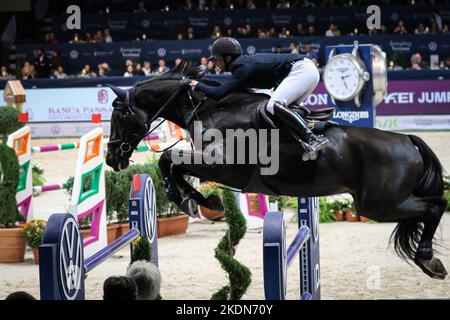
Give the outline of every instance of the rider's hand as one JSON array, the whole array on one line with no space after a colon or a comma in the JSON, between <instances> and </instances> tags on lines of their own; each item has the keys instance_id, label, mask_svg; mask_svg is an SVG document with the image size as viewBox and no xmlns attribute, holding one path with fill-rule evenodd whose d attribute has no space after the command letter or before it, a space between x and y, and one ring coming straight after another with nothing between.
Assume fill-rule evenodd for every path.
<instances>
[{"instance_id":1,"label":"rider's hand","mask_svg":"<svg viewBox=\"0 0 450 320\"><path fill-rule=\"evenodd\" d=\"M194 90L196 85L197 85L198 81L194 80L193 79L190 83L190 85L192 89L193 90Z\"/></svg>"}]
</instances>

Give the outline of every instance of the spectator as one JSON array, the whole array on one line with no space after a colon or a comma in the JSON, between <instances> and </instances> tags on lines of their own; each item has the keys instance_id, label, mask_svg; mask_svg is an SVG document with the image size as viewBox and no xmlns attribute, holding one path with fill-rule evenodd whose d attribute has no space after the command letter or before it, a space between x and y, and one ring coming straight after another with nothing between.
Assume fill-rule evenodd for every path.
<instances>
[{"instance_id":1,"label":"spectator","mask_svg":"<svg viewBox=\"0 0 450 320\"><path fill-rule=\"evenodd\" d=\"M112 276L105 280L103 287L103 293L104 291L103 298L105 300L136 300L138 292L138 289L135 283L131 278L122 276Z\"/></svg>"},{"instance_id":2,"label":"spectator","mask_svg":"<svg viewBox=\"0 0 450 320\"><path fill-rule=\"evenodd\" d=\"M125 66L128 67L130 64L132 66L133 65L133 61L129 59L128 58L125 62Z\"/></svg>"},{"instance_id":3,"label":"spectator","mask_svg":"<svg viewBox=\"0 0 450 320\"><path fill-rule=\"evenodd\" d=\"M336 24L332 23L331 23L328 30L325 32L325 36L331 37L340 36L341 34L341 33Z\"/></svg>"},{"instance_id":4,"label":"spectator","mask_svg":"<svg viewBox=\"0 0 450 320\"><path fill-rule=\"evenodd\" d=\"M207 67L207 71L206 69L205 74L213 74L215 73L214 68L215 67L213 62L212 60L208 60Z\"/></svg>"},{"instance_id":5,"label":"spectator","mask_svg":"<svg viewBox=\"0 0 450 320\"><path fill-rule=\"evenodd\" d=\"M52 52L50 67L55 67L53 68L63 65L61 54L61 52L57 49Z\"/></svg>"},{"instance_id":6,"label":"spectator","mask_svg":"<svg viewBox=\"0 0 450 320\"><path fill-rule=\"evenodd\" d=\"M279 33L279 37L282 38L286 38L290 37L290 31L285 27L283 27L281 32Z\"/></svg>"},{"instance_id":7,"label":"spectator","mask_svg":"<svg viewBox=\"0 0 450 320\"><path fill-rule=\"evenodd\" d=\"M182 61L182 59L178 58L175 60L175 66L178 66Z\"/></svg>"},{"instance_id":8,"label":"spectator","mask_svg":"<svg viewBox=\"0 0 450 320\"><path fill-rule=\"evenodd\" d=\"M177 36L177 40L180 40L178 41L183 40L184 40L184 37L182 33L178 33Z\"/></svg>"},{"instance_id":9,"label":"spectator","mask_svg":"<svg viewBox=\"0 0 450 320\"><path fill-rule=\"evenodd\" d=\"M314 26L310 25L311 26L308 26L307 36L314 36L316 35Z\"/></svg>"},{"instance_id":10,"label":"spectator","mask_svg":"<svg viewBox=\"0 0 450 320\"><path fill-rule=\"evenodd\" d=\"M156 74L159 75L163 74L164 73L169 71L170 70L166 65L166 64L165 60L161 59L158 62L158 67L155 71Z\"/></svg>"},{"instance_id":11,"label":"spectator","mask_svg":"<svg viewBox=\"0 0 450 320\"><path fill-rule=\"evenodd\" d=\"M194 9L194 6L191 0L184 0L184 2L182 8L183 10L187 10L189 11Z\"/></svg>"},{"instance_id":12,"label":"spectator","mask_svg":"<svg viewBox=\"0 0 450 320\"><path fill-rule=\"evenodd\" d=\"M155 265L150 262L144 261L136 261L127 269L126 276L133 280L137 287L137 296L136 300L155 300L159 297L161 282L161 275L158 269Z\"/></svg>"},{"instance_id":13,"label":"spectator","mask_svg":"<svg viewBox=\"0 0 450 320\"><path fill-rule=\"evenodd\" d=\"M224 74L224 71L219 67L221 66L215 65L214 66L214 70L213 74Z\"/></svg>"},{"instance_id":14,"label":"spectator","mask_svg":"<svg viewBox=\"0 0 450 320\"><path fill-rule=\"evenodd\" d=\"M73 37L69 42L70 43L81 43L82 41L78 33L75 33Z\"/></svg>"},{"instance_id":15,"label":"spectator","mask_svg":"<svg viewBox=\"0 0 450 320\"><path fill-rule=\"evenodd\" d=\"M226 31L226 36L229 37L233 37L234 36L233 31L231 28L228 28Z\"/></svg>"},{"instance_id":16,"label":"spectator","mask_svg":"<svg viewBox=\"0 0 450 320\"><path fill-rule=\"evenodd\" d=\"M436 32L437 34L439 30L437 24L434 22L432 22L430 30L429 34L430 33L435 34Z\"/></svg>"},{"instance_id":17,"label":"spectator","mask_svg":"<svg viewBox=\"0 0 450 320\"><path fill-rule=\"evenodd\" d=\"M101 30L97 30L93 37L95 42L104 42L104 38L103 33Z\"/></svg>"},{"instance_id":18,"label":"spectator","mask_svg":"<svg viewBox=\"0 0 450 320\"><path fill-rule=\"evenodd\" d=\"M104 30L104 41L107 43L112 43L113 41L112 37L111 36L110 31L108 28Z\"/></svg>"},{"instance_id":19,"label":"spectator","mask_svg":"<svg viewBox=\"0 0 450 320\"><path fill-rule=\"evenodd\" d=\"M282 52L282 46L280 45L276 45L275 48L274 53L279 54L283 53Z\"/></svg>"},{"instance_id":20,"label":"spectator","mask_svg":"<svg viewBox=\"0 0 450 320\"><path fill-rule=\"evenodd\" d=\"M300 47L298 43L296 42L292 42L290 45L291 54L298 54L300 51Z\"/></svg>"},{"instance_id":21,"label":"spectator","mask_svg":"<svg viewBox=\"0 0 450 320\"><path fill-rule=\"evenodd\" d=\"M299 36L303 36L305 35L305 31L303 26L300 22L298 25L297 23L296 30L296 35Z\"/></svg>"},{"instance_id":22,"label":"spectator","mask_svg":"<svg viewBox=\"0 0 450 320\"><path fill-rule=\"evenodd\" d=\"M190 26L187 30L187 38L190 39L194 39L194 29L191 27Z\"/></svg>"},{"instance_id":23,"label":"spectator","mask_svg":"<svg viewBox=\"0 0 450 320\"><path fill-rule=\"evenodd\" d=\"M142 69L142 72L144 76L150 76L151 74L151 67L150 62L146 61L144 61Z\"/></svg>"},{"instance_id":24,"label":"spectator","mask_svg":"<svg viewBox=\"0 0 450 320\"><path fill-rule=\"evenodd\" d=\"M393 32L396 34L401 34L399 35L406 34L408 33L404 25L404 24L403 20L399 20L399 21L396 27Z\"/></svg>"},{"instance_id":25,"label":"spectator","mask_svg":"<svg viewBox=\"0 0 450 320\"><path fill-rule=\"evenodd\" d=\"M200 65L207 67L208 63L208 59L205 57L201 57L200 61Z\"/></svg>"},{"instance_id":26,"label":"spectator","mask_svg":"<svg viewBox=\"0 0 450 320\"><path fill-rule=\"evenodd\" d=\"M411 69L414 70L424 70L428 69L428 65L425 60L424 62L422 59L422 57L420 53L416 53L412 55L410 60L411 62Z\"/></svg>"},{"instance_id":27,"label":"spectator","mask_svg":"<svg viewBox=\"0 0 450 320\"><path fill-rule=\"evenodd\" d=\"M89 64L86 64L81 71L79 76L83 78L91 78L96 77L96 76L95 72L92 72Z\"/></svg>"},{"instance_id":28,"label":"spectator","mask_svg":"<svg viewBox=\"0 0 450 320\"><path fill-rule=\"evenodd\" d=\"M279 9L286 9L290 8L290 2L286 0L279 0L281 1L277 4L276 8Z\"/></svg>"},{"instance_id":29,"label":"spectator","mask_svg":"<svg viewBox=\"0 0 450 320\"><path fill-rule=\"evenodd\" d=\"M256 6L253 0L246 0L246 9L252 10L256 9Z\"/></svg>"},{"instance_id":30,"label":"spectator","mask_svg":"<svg viewBox=\"0 0 450 320\"><path fill-rule=\"evenodd\" d=\"M142 76L143 74L142 70L142 66L141 63L137 63L134 70L133 71L133 75L136 76Z\"/></svg>"},{"instance_id":31,"label":"spectator","mask_svg":"<svg viewBox=\"0 0 450 320\"><path fill-rule=\"evenodd\" d=\"M0 79L9 80L9 79L13 79L16 78L12 76L8 71L6 66L1 66L0 71Z\"/></svg>"},{"instance_id":32,"label":"spectator","mask_svg":"<svg viewBox=\"0 0 450 320\"><path fill-rule=\"evenodd\" d=\"M310 43L305 43L303 47L303 54L305 54L307 58L308 58L313 61L316 65L317 67L318 65L318 63L317 54L314 52Z\"/></svg>"},{"instance_id":33,"label":"spectator","mask_svg":"<svg viewBox=\"0 0 450 320\"><path fill-rule=\"evenodd\" d=\"M21 70L21 78L24 80L30 79L34 79L35 77L35 71L34 67L29 61L25 61L25 62Z\"/></svg>"},{"instance_id":34,"label":"spectator","mask_svg":"<svg viewBox=\"0 0 450 320\"><path fill-rule=\"evenodd\" d=\"M10 294L5 298L5 300L16 301L25 301L36 300L33 296L26 292L22 291L18 291Z\"/></svg>"},{"instance_id":35,"label":"spectator","mask_svg":"<svg viewBox=\"0 0 450 320\"><path fill-rule=\"evenodd\" d=\"M134 76L133 71L133 66L131 65L127 65L126 68L126 70L124 74L123 73L123 77L132 77Z\"/></svg>"},{"instance_id":36,"label":"spectator","mask_svg":"<svg viewBox=\"0 0 450 320\"><path fill-rule=\"evenodd\" d=\"M95 43L95 39L94 38L91 34L92 33L87 32L85 35L86 41L88 43Z\"/></svg>"},{"instance_id":37,"label":"spectator","mask_svg":"<svg viewBox=\"0 0 450 320\"><path fill-rule=\"evenodd\" d=\"M442 30L442 33L445 34L449 34L449 28L448 23L444 23Z\"/></svg>"},{"instance_id":38,"label":"spectator","mask_svg":"<svg viewBox=\"0 0 450 320\"><path fill-rule=\"evenodd\" d=\"M68 76L64 71L63 67L62 66L58 66L53 72L51 78L56 79L64 79L68 78Z\"/></svg>"},{"instance_id":39,"label":"spectator","mask_svg":"<svg viewBox=\"0 0 450 320\"><path fill-rule=\"evenodd\" d=\"M47 78L49 77L50 69L50 64L49 60L45 54L44 49L39 47L36 51L35 55L34 64L38 79L39 78Z\"/></svg>"},{"instance_id":40,"label":"spectator","mask_svg":"<svg viewBox=\"0 0 450 320\"><path fill-rule=\"evenodd\" d=\"M414 33L417 34L423 34L428 33L428 28L425 28L425 27L423 23L419 23L418 27L416 28Z\"/></svg>"},{"instance_id":41,"label":"spectator","mask_svg":"<svg viewBox=\"0 0 450 320\"><path fill-rule=\"evenodd\" d=\"M214 39L218 38L222 36L220 27L219 26L215 26L213 27L212 38Z\"/></svg>"},{"instance_id":42,"label":"spectator","mask_svg":"<svg viewBox=\"0 0 450 320\"><path fill-rule=\"evenodd\" d=\"M140 1L138 4L137 10L136 8L134 11L136 13L144 13L148 11L146 10L144 1Z\"/></svg>"}]
</instances>

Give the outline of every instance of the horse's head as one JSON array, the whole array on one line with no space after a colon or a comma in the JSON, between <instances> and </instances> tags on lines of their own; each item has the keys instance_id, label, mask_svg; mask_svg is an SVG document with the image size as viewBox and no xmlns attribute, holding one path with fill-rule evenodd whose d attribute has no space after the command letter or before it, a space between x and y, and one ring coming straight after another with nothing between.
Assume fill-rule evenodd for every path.
<instances>
[{"instance_id":1,"label":"horse's head","mask_svg":"<svg viewBox=\"0 0 450 320\"><path fill-rule=\"evenodd\" d=\"M184 61L182 63L163 76L139 83L135 86L127 90L123 90L117 87L109 86L117 96L112 105L113 109L110 125L111 130L106 159L106 163L116 171L119 171L128 167L130 158L133 152L139 143L148 133L150 129L151 122L157 118L162 117L167 119L171 116L176 119L168 119L176 122L181 119L183 101L180 100L182 95L184 100L188 97L180 93L185 90L180 87L180 80L185 77L198 78L198 70L194 68ZM179 110L176 110L175 104Z\"/></svg>"},{"instance_id":2,"label":"horse's head","mask_svg":"<svg viewBox=\"0 0 450 320\"><path fill-rule=\"evenodd\" d=\"M148 116L146 112L135 105L134 100L136 91L134 87L127 90L123 90L119 88L110 85L110 87L117 96L112 104L113 110L110 123L110 140L108 143L108 148L106 158L106 163L116 171L119 171L128 167L130 158L135 148L148 131Z\"/></svg>"}]
</instances>

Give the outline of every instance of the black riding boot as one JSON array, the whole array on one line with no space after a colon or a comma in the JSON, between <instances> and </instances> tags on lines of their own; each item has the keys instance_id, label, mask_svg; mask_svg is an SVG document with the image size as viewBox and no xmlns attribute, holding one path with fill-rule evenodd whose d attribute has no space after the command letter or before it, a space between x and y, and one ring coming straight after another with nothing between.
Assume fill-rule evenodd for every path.
<instances>
[{"instance_id":1,"label":"black riding boot","mask_svg":"<svg viewBox=\"0 0 450 320\"><path fill-rule=\"evenodd\" d=\"M283 103L275 102L274 105L274 113L275 117L283 122L289 129L292 133L303 141L306 145L306 152L302 156L302 161L315 160L317 157L317 152L325 147L325 146L329 141L328 139L322 136L317 136L313 134L309 127L307 123L300 115L286 107Z\"/></svg>"}]
</instances>

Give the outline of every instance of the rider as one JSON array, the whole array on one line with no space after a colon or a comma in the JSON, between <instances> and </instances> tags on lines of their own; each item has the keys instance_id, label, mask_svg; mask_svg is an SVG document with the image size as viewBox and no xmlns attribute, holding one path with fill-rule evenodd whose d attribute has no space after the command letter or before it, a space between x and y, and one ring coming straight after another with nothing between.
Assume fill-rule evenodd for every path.
<instances>
[{"instance_id":1,"label":"rider","mask_svg":"<svg viewBox=\"0 0 450 320\"><path fill-rule=\"evenodd\" d=\"M266 106L266 110L280 121L295 135L307 144L307 149L302 157L303 161L314 160L318 151L328 143L328 139L322 136L317 136L309 129L306 121L297 113L287 107L294 102L302 103L318 84L320 77L318 70L313 62L301 54L272 54L268 53L249 55L244 55L240 44L236 39L229 37L223 37L216 40L212 45L210 58L223 70L231 72L232 76L230 80L217 87L209 86L192 79L189 84L194 90L202 92L212 98L219 100L234 91L243 90L250 87L264 89L276 88Z\"/></svg>"}]
</instances>

